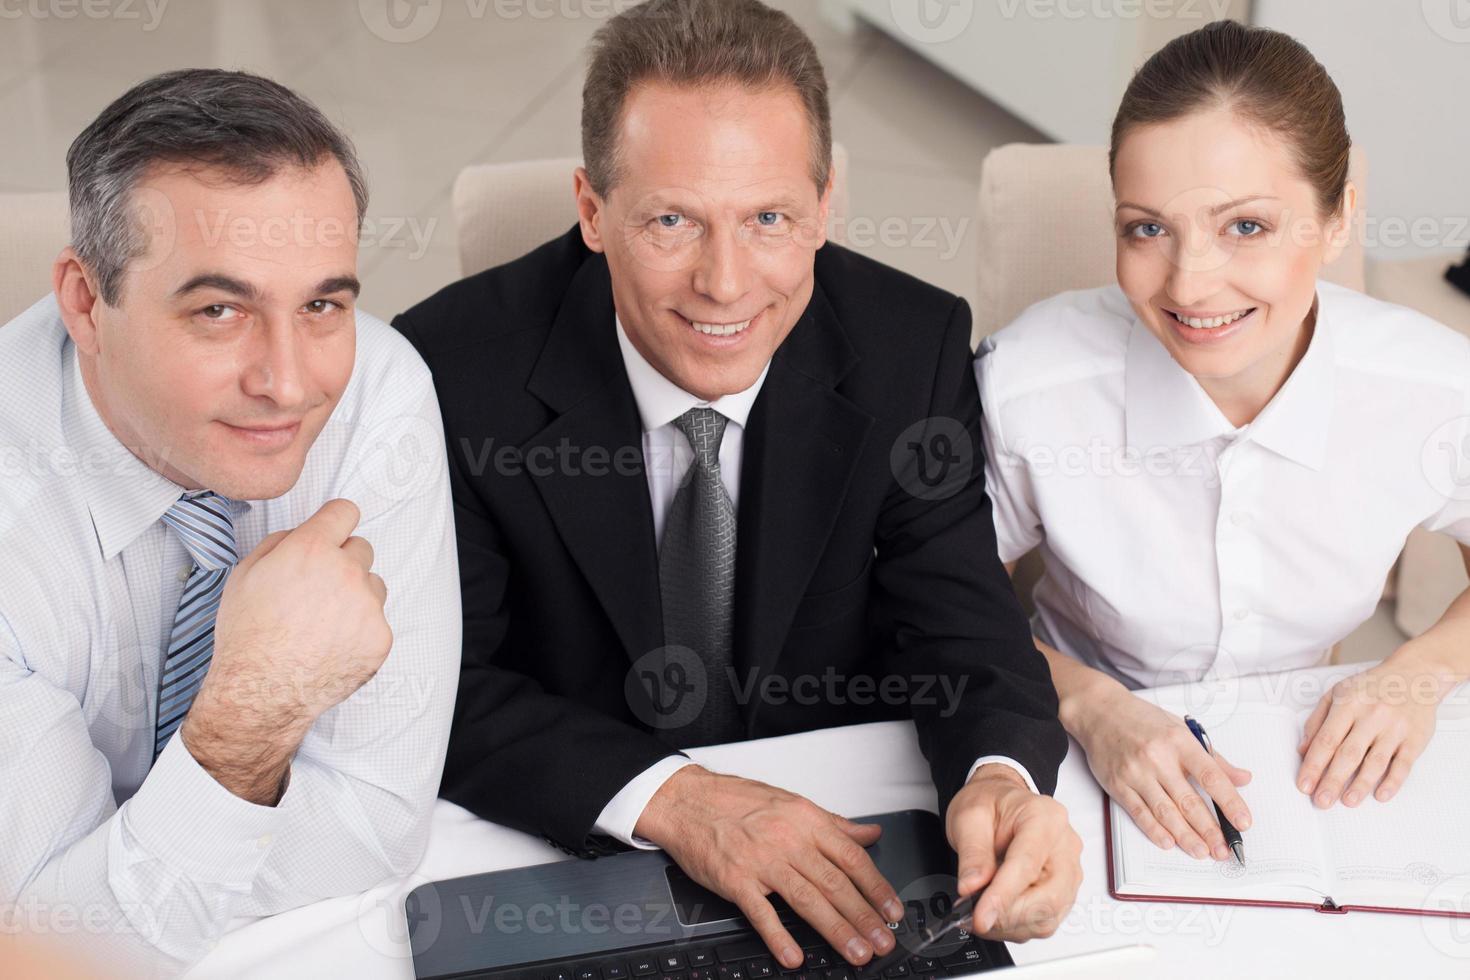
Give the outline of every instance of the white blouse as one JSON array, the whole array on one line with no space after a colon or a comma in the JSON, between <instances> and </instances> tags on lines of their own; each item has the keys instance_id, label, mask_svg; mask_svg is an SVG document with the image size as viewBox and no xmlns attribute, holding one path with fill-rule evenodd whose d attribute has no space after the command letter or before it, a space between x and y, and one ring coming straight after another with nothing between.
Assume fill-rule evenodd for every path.
<instances>
[{"instance_id":1,"label":"white blouse","mask_svg":"<svg viewBox=\"0 0 1470 980\"><path fill-rule=\"evenodd\" d=\"M1118 286L1065 293L1035 305L982 344L975 367L983 405L988 479L1001 558L1010 563L1039 546L1047 569L1035 592L1037 637L1134 688L1311 666L1373 612L1410 529L1438 530L1470 545L1470 340L1423 315L1320 281L1317 325L1307 351L1287 381L1252 424L1235 428L1135 315Z\"/></svg>"}]
</instances>

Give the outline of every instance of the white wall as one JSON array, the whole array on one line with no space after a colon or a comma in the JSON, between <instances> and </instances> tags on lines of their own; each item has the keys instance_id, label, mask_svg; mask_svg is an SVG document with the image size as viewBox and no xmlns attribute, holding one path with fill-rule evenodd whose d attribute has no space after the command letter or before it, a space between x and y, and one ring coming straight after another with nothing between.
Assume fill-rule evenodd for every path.
<instances>
[{"instance_id":1,"label":"white wall","mask_svg":"<svg viewBox=\"0 0 1470 980\"><path fill-rule=\"evenodd\" d=\"M1349 129L1355 143L1365 148L1369 160L1367 244L1372 257L1396 259L1466 248L1470 243L1470 3L1465 0L1254 0L1252 21L1290 34L1306 44L1332 75L1343 95Z\"/></svg>"}]
</instances>

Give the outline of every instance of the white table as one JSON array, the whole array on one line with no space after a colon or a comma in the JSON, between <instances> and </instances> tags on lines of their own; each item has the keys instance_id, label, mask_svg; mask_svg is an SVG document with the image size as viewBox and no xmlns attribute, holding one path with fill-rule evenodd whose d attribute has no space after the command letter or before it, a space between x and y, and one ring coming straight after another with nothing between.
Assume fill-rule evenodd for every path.
<instances>
[{"instance_id":1,"label":"white table","mask_svg":"<svg viewBox=\"0 0 1470 980\"><path fill-rule=\"evenodd\" d=\"M1056 797L1066 806L1083 843L1084 880L1076 904L1053 938L1010 947L1021 964L1117 946L1148 942L1160 950L1157 976L1207 980L1262 980L1266 978L1470 977L1470 921L1367 913L1328 915L1310 911L1116 901L1107 896L1101 792L1074 742L1061 769ZM569 858L539 839L479 819L453 804L437 803L427 855L415 875L387 882L363 895L332 900L240 925L189 974L189 980L348 977L358 980L413 980L402 902L408 891L430 881ZM714 769L759 779L798 792L829 809L852 816L913 808L936 809L936 796L911 723L883 722L690 751L692 756ZM1254 681L1241 681L1243 695Z\"/></svg>"}]
</instances>

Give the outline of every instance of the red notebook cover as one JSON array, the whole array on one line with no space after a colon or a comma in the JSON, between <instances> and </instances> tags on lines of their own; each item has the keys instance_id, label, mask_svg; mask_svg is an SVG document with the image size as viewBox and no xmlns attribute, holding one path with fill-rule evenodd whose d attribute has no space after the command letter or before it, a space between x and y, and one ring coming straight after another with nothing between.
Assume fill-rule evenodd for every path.
<instances>
[{"instance_id":1,"label":"red notebook cover","mask_svg":"<svg viewBox=\"0 0 1470 980\"><path fill-rule=\"evenodd\" d=\"M1332 903L1295 902L1252 899L1226 899L1214 897L1192 896L1133 895L1120 893L1117 889L1113 856L1110 796L1103 793L1104 832L1107 842L1106 853L1108 894L1117 901L1156 902L1308 909L1328 914L1345 914L1350 911L1358 911L1458 918L1470 918L1470 911L1464 911L1359 905L1339 905Z\"/></svg>"}]
</instances>

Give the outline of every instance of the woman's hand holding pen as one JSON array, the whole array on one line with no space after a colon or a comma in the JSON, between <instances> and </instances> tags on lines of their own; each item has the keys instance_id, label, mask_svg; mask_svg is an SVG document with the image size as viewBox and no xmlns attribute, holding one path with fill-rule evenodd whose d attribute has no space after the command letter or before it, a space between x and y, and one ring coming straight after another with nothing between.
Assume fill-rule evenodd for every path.
<instances>
[{"instance_id":1,"label":"woman's hand holding pen","mask_svg":"<svg viewBox=\"0 0 1470 980\"><path fill-rule=\"evenodd\" d=\"M1072 707L1075 714L1063 722L1084 748L1090 768L1107 793L1126 810L1142 831L1158 846L1167 850L1176 844L1196 858L1230 859L1231 854L1213 809L1190 784L1190 776L1218 804L1237 829L1245 830L1252 824L1249 809L1235 788L1249 782L1250 773L1231 764L1217 752L1207 753L1179 717L1150 704L1120 686L1095 692Z\"/></svg>"}]
</instances>

